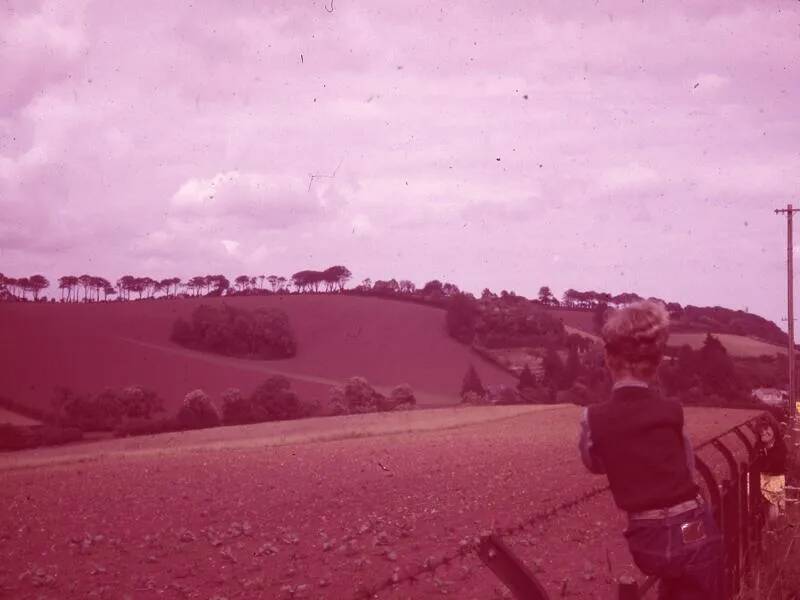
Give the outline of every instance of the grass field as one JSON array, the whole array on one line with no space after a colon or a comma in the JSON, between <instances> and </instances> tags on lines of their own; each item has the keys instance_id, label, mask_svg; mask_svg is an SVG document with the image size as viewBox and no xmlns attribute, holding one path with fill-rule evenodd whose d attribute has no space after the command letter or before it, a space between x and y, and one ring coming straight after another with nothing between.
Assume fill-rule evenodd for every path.
<instances>
[{"instance_id":1,"label":"grass field","mask_svg":"<svg viewBox=\"0 0 800 600\"><path fill-rule=\"evenodd\" d=\"M146 386L158 392L172 410L190 390L202 388L215 399L228 387L237 387L247 393L269 376L278 373L288 376L301 399L327 401L331 387L353 376L362 376L381 391L388 392L394 385L410 384L421 406L440 406L458 403L462 379L470 364L474 364L485 384L513 384L513 377L449 337L445 331L443 310L431 307L362 297L309 295L162 300L84 304L0 303L0 328L7 343L0 344L0 380L4 381L4 394L17 401L47 409L56 386L65 386L79 392L97 393L107 387L118 388L131 385ZM187 350L170 342L170 332L176 317L188 317L199 304L219 305L225 302L240 308L277 307L286 310L298 341L298 355L288 360L260 361L226 357Z\"/></svg>"},{"instance_id":2,"label":"grass field","mask_svg":"<svg viewBox=\"0 0 800 600\"><path fill-rule=\"evenodd\" d=\"M725 347L730 355L734 357L744 358L757 357L763 355L787 354L787 349L778 346L744 336L729 334L720 333L714 334ZM698 349L702 346L706 333L672 333L667 345L677 347L687 344L694 349Z\"/></svg>"}]
</instances>

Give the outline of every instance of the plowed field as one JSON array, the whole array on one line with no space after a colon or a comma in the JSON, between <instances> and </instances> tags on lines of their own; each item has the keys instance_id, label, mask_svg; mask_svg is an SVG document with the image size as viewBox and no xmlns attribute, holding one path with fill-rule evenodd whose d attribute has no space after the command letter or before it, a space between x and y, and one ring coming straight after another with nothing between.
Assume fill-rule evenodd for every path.
<instances>
[{"instance_id":1,"label":"plowed field","mask_svg":"<svg viewBox=\"0 0 800 600\"><path fill-rule=\"evenodd\" d=\"M496 526L511 526L601 486L604 481L585 472L575 449L579 408L558 406L429 410L394 428L385 419L402 415L366 415L312 420L293 438L281 423L215 430L213 434L201 431L7 454L0 459L0 598L199 598L350 598L360 590L395 578L403 583L378 593L378 598L499 598L497 580L475 557L466 557L408 584L403 578ZM611 598L613 577L623 571L634 573L621 538L622 520L605 492L569 510L561 510L506 539L556 598L563 591L571 598ZM754 415L751 411L687 408L687 425L696 444Z\"/></svg>"}]
</instances>

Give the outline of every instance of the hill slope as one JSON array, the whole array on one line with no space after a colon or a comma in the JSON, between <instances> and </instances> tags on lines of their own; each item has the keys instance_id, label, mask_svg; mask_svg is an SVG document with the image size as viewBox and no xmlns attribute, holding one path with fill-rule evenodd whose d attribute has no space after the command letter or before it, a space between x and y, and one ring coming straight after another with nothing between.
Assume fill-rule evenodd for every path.
<instances>
[{"instance_id":1,"label":"hill slope","mask_svg":"<svg viewBox=\"0 0 800 600\"><path fill-rule=\"evenodd\" d=\"M719 333L712 330L713 335L718 338L732 357L741 358L757 357L763 355L787 354L786 348L747 336L727 333ZM592 312L553 308L547 308L548 312L563 322L568 332L582 333L599 340L595 331ZM701 348L707 332L691 332L673 331L667 345L677 347L687 344L696 349Z\"/></svg>"},{"instance_id":2,"label":"hill slope","mask_svg":"<svg viewBox=\"0 0 800 600\"><path fill-rule=\"evenodd\" d=\"M302 398L327 400L329 387L355 375L363 376L384 392L401 382L411 385L422 405L443 405L457 402L462 377L470 363L474 363L485 383L514 383L513 378L446 336L443 311L429 307L370 298L328 295L284 296L163 300L90 304L0 304L0 380L4 381L0 394L38 406L48 406L55 386L66 386L80 392L96 392L106 388L139 384L156 390L173 408L190 389L203 388L215 398L227 387L238 387L247 392L274 372L288 375ZM287 312L298 339L298 356L282 361L259 361L231 358L187 350L168 341L174 319L189 316L194 308L203 303L214 305L224 302L247 309L263 306L280 307Z\"/></svg>"}]
</instances>

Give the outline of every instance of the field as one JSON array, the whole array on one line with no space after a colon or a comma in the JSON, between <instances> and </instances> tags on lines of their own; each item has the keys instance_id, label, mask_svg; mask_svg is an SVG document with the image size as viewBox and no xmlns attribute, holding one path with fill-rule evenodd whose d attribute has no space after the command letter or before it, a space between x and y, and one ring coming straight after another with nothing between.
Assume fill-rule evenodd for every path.
<instances>
[{"instance_id":1,"label":"field","mask_svg":"<svg viewBox=\"0 0 800 600\"><path fill-rule=\"evenodd\" d=\"M599 493L570 509L562 508L505 539L556 598L565 589L571 599L613 597L612 578L624 572L636 574L621 540L622 520L599 479L584 472L575 448L579 407L553 405L533 407L482 407L340 417L217 429L21 452L0 457L0 581L0 598L189 598L194 599L353 598L356 591L398 578L378 598L430 598L443 596L485 600L498 597L498 580L471 554L429 574L423 569L493 527L509 527L594 490ZM698 443L748 418L753 412L721 409L687 409L687 423L693 442ZM423 570L416 583L405 583L406 576Z\"/></svg>"},{"instance_id":2,"label":"field","mask_svg":"<svg viewBox=\"0 0 800 600\"><path fill-rule=\"evenodd\" d=\"M748 337L739 335L722 333L713 333L725 347L731 356L737 358L749 358L764 355L786 354L786 348ZM568 333L580 333L597 341L601 339L594 334L594 327L591 312L559 309L546 309L563 322ZM696 349L701 347L706 336L706 332L673 332L670 337L667 345L677 347L687 344Z\"/></svg>"},{"instance_id":3,"label":"field","mask_svg":"<svg viewBox=\"0 0 800 600\"><path fill-rule=\"evenodd\" d=\"M731 356L739 358L753 358L766 355L786 354L788 349L744 336L720 333L715 335L725 347ZM687 344L694 349L698 349L702 346L706 333L672 333L667 344L677 347Z\"/></svg>"},{"instance_id":4,"label":"field","mask_svg":"<svg viewBox=\"0 0 800 600\"><path fill-rule=\"evenodd\" d=\"M0 303L0 379L4 386L0 393L15 400L47 408L56 386L66 386L78 392L98 392L107 387L142 385L156 390L173 409L188 391L201 387L215 399L228 387L237 387L247 393L272 373L286 374L302 399L326 401L330 387L358 374L386 393L394 386L406 382L414 389L420 406L438 406L457 403L462 379L470 363L474 364L484 382L514 384L512 377L450 338L445 332L443 310L419 305L348 296L293 295L285 296L166 300L88 304ZM298 355L292 359L268 362L223 357L184 349L168 341L174 319L189 316L200 303L217 304L224 302L247 309L262 306L281 307L287 312L298 339Z\"/></svg>"}]
</instances>

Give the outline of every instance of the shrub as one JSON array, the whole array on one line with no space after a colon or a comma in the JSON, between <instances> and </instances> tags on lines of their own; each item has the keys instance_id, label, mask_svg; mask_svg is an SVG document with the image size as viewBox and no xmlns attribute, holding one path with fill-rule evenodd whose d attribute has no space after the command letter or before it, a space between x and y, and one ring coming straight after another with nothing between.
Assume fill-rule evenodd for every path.
<instances>
[{"instance_id":1,"label":"shrub","mask_svg":"<svg viewBox=\"0 0 800 600\"><path fill-rule=\"evenodd\" d=\"M390 410L395 409L413 408L416 404L416 398L411 387L407 384L402 384L395 387L391 390L388 402L388 407Z\"/></svg>"},{"instance_id":2,"label":"shrub","mask_svg":"<svg viewBox=\"0 0 800 600\"><path fill-rule=\"evenodd\" d=\"M252 311L247 311L224 304L220 309L205 305L201 305L194 310L190 322L179 318L173 325L171 340L186 347L218 353L223 355L269 359L287 358L296 355L296 342L286 313L278 309L259 308Z\"/></svg>"},{"instance_id":3,"label":"shrub","mask_svg":"<svg viewBox=\"0 0 800 600\"><path fill-rule=\"evenodd\" d=\"M183 403L176 417L177 426L181 429L197 429L213 427L220 425L220 415L208 396L203 390L197 389L185 395Z\"/></svg>"},{"instance_id":4,"label":"shrub","mask_svg":"<svg viewBox=\"0 0 800 600\"><path fill-rule=\"evenodd\" d=\"M471 344L475 334L475 326L478 315L478 304L475 298L471 295L461 293L457 293L450 297L447 304L446 321L447 330L450 336L465 344Z\"/></svg>"},{"instance_id":5,"label":"shrub","mask_svg":"<svg viewBox=\"0 0 800 600\"><path fill-rule=\"evenodd\" d=\"M461 393L462 399L466 393L472 392L482 397L487 393L473 365L470 365L462 381Z\"/></svg>"},{"instance_id":6,"label":"shrub","mask_svg":"<svg viewBox=\"0 0 800 600\"><path fill-rule=\"evenodd\" d=\"M333 415L363 413L392 410L395 406L393 398L387 398L378 392L362 377L356 376L347 380L343 386L335 386L331 388L329 401L330 411ZM397 386L397 401L412 402L413 394L409 386Z\"/></svg>"},{"instance_id":7,"label":"shrub","mask_svg":"<svg viewBox=\"0 0 800 600\"><path fill-rule=\"evenodd\" d=\"M477 393L473 391L469 391L462 394L461 398L464 404L477 405L486 404L486 396Z\"/></svg>"},{"instance_id":8,"label":"shrub","mask_svg":"<svg viewBox=\"0 0 800 600\"><path fill-rule=\"evenodd\" d=\"M250 400L244 397L238 388L230 388L221 395L222 405L222 419L225 424L234 425L245 424L254 422L253 410Z\"/></svg>"},{"instance_id":9,"label":"shrub","mask_svg":"<svg viewBox=\"0 0 800 600\"><path fill-rule=\"evenodd\" d=\"M274 375L256 388L250 398L253 418L256 422L295 419L302 415L302 409L296 393L291 390L291 382L283 375Z\"/></svg>"},{"instance_id":10,"label":"shrub","mask_svg":"<svg viewBox=\"0 0 800 600\"><path fill-rule=\"evenodd\" d=\"M126 418L149 419L156 412L163 411L162 401L153 391L137 386L130 386L120 391L107 389L97 395L78 394L67 388L61 387L56 389L53 405L58 412L62 424L78 428L84 431L114 431Z\"/></svg>"},{"instance_id":11,"label":"shrub","mask_svg":"<svg viewBox=\"0 0 800 600\"><path fill-rule=\"evenodd\" d=\"M10 424L0 424L0 450L18 450L40 446L59 445L78 441L83 438L83 433L76 428L64 427L52 425L18 426Z\"/></svg>"}]
</instances>

